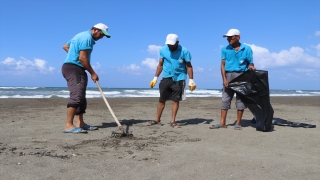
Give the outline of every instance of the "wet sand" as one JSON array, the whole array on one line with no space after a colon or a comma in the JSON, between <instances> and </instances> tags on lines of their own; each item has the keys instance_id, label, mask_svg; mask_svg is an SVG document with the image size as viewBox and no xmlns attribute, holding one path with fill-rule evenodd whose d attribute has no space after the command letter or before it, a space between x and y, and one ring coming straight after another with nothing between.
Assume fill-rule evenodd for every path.
<instances>
[{"instance_id":1,"label":"wet sand","mask_svg":"<svg viewBox=\"0 0 320 180\"><path fill-rule=\"evenodd\" d=\"M239 131L233 129L233 124L236 118L236 110L232 101L232 108L228 113L227 121L229 125L227 129L209 129L209 125L219 123L221 98L190 98L180 103L180 107L177 117L177 122L188 124L179 129L173 129L169 125L171 114L171 102L168 101L162 117L163 126L145 126L147 120L154 120L158 98L112 98L108 100L115 114L125 128L133 133L133 138L111 138L111 132L117 130L117 126L102 98L88 99L88 107L85 119L87 123L99 127L99 131L91 131L86 134L70 134L62 133L65 124L67 99L0 99L0 167L0 179L143 179L256 179L318 179L320 175L320 96L314 97L271 97L271 103L274 110L274 117L291 121L317 125L317 128L297 128L282 126L275 126L272 132L264 132L256 131L254 124L250 123L252 116L249 110L245 110L242 122L243 129Z\"/></svg>"}]
</instances>

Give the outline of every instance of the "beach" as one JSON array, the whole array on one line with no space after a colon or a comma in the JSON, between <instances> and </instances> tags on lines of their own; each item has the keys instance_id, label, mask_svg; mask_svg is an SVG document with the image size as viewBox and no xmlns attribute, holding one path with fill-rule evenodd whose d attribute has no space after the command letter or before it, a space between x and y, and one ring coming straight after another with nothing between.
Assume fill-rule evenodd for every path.
<instances>
[{"instance_id":1,"label":"beach","mask_svg":"<svg viewBox=\"0 0 320 180\"><path fill-rule=\"evenodd\" d=\"M161 119L162 125L146 126L147 120L154 120L158 98L153 97L145 98L109 98L108 101L118 119L125 129L133 133L133 137L113 138L110 133L117 130L117 126L105 103L102 98L89 98L85 119L86 123L99 127L98 131L90 131L86 134L75 134L63 133L66 117L66 110L67 98L41 98L37 99L11 98L0 99L0 120L2 124L0 128L0 179L119 179L128 179L132 180L149 179L173 179L177 180L194 179L310 179L318 179L320 175L320 96L298 96L294 97L270 97L271 104L274 110L274 117L296 122L318 125L316 128L311 128L280 126L275 125L272 131L268 132L257 131L251 121L252 115L248 109L245 110L242 121L243 130L233 130L233 124L236 119L236 111L233 99L232 108L228 112L227 121L228 129L209 129L210 125L219 123L221 97L193 97L181 102L177 118L177 123L188 123L178 129L174 129L168 124L171 117L171 101L167 103Z\"/></svg>"}]
</instances>

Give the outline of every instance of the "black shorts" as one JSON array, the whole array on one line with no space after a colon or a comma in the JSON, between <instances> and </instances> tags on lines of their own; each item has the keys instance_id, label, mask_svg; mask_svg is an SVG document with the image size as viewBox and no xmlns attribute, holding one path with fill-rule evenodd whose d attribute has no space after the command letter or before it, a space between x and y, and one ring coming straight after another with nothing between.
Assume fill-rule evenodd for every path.
<instances>
[{"instance_id":1,"label":"black shorts","mask_svg":"<svg viewBox=\"0 0 320 180\"><path fill-rule=\"evenodd\" d=\"M160 92L160 96L159 101L173 100L174 101L181 101L185 86L185 80L183 80L175 82L171 79L173 78L163 78L160 83L159 86Z\"/></svg>"}]
</instances>

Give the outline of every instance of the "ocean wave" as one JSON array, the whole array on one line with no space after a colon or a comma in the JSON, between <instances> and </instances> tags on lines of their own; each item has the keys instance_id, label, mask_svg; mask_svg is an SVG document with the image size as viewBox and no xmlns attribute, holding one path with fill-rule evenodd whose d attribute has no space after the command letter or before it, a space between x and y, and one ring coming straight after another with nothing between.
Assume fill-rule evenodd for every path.
<instances>
[{"instance_id":1,"label":"ocean wave","mask_svg":"<svg viewBox=\"0 0 320 180\"><path fill-rule=\"evenodd\" d=\"M0 87L0 98L69 98L70 93L67 87ZM108 98L136 97L160 97L159 90L156 88L154 89L145 88L137 89L111 88L103 88L104 95ZM320 96L320 90L270 90L270 96ZM222 97L222 89L198 89L191 91L186 87L186 97ZM101 98L101 93L95 88L88 88L86 91L86 98Z\"/></svg>"},{"instance_id":2,"label":"ocean wave","mask_svg":"<svg viewBox=\"0 0 320 180\"><path fill-rule=\"evenodd\" d=\"M40 87L0 87L0 89L26 89L24 90L38 89L42 87Z\"/></svg>"},{"instance_id":3,"label":"ocean wave","mask_svg":"<svg viewBox=\"0 0 320 180\"><path fill-rule=\"evenodd\" d=\"M48 96L42 95L14 95L12 96L0 96L0 98L50 98L53 96L51 95L46 95Z\"/></svg>"}]
</instances>

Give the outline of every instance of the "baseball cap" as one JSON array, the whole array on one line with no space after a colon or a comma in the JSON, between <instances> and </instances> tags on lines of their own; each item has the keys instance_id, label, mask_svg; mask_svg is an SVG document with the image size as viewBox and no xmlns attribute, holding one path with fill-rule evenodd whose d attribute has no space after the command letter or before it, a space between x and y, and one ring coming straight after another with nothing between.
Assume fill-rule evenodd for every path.
<instances>
[{"instance_id":1,"label":"baseball cap","mask_svg":"<svg viewBox=\"0 0 320 180\"><path fill-rule=\"evenodd\" d=\"M101 23L97 23L99 24L94 25L95 28L100 29L107 38L110 38L111 37L108 32L108 28L105 24Z\"/></svg>"},{"instance_id":2,"label":"baseball cap","mask_svg":"<svg viewBox=\"0 0 320 180\"><path fill-rule=\"evenodd\" d=\"M231 29L226 33L228 34L224 34L223 37L233 36L238 35L240 35L240 31L237 29Z\"/></svg>"},{"instance_id":3,"label":"baseball cap","mask_svg":"<svg viewBox=\"0 0 320 180\"><path fill-rule=\"evenodd\" d=\"M174 45L178 40L178 36L175 34L168 34L166 38L166 40L165 44Z\"/></svg>"}]
</instances>

